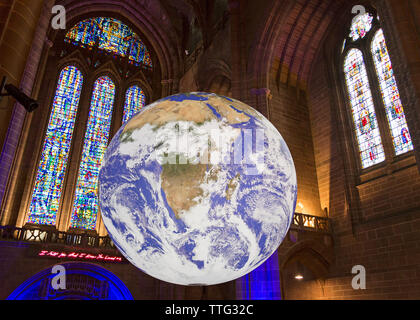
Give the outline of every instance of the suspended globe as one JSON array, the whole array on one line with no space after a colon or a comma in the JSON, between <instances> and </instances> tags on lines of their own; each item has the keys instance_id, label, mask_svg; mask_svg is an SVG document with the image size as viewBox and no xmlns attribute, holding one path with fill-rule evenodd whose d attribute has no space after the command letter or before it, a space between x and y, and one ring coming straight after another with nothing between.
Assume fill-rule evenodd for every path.
<instances>
[{"instance_id":1,"label":"suspended globe","mask_svg":"<svg viewBox=\"0 0 420 320\"><path fill-rule=\"evenodd\" d=\"M152 277L175 284L184 285L213 285L233 280L249 273L267 260L278 248L290 227L295 209L297 192L296 172L291 154L283 138L277 130L265 117L249 106L239 101L218 95L205 93L190 93L170 96L147 106L122 126L111 142L106 152L99 176L99 197L101 213L106 228L115 245L132 264Z\"/></svg>"}]
</instances>

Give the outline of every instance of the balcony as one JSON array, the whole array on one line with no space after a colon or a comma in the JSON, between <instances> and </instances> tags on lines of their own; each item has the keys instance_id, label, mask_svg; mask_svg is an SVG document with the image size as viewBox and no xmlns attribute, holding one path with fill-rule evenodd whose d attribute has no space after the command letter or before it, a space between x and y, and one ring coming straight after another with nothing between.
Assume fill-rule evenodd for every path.
<instances>
[{"instance_id":1,"label":"balcony","mask_svg":"<svg viewBox=\"0 0 420 320\"><path fill-rule=\"evenodd\" d=\"M95 248L112 249L116 250L116 248L109 236L100 236L89 233L76 233L71 231L67 232L46 229L41 227L22 227L20 228L12 226L0 226L0 241L16 241L29 242L43 244L53 244L85 248ZM293 219L291 230L302 231L310 231L320 233L330 233L330 226L328 218L308 215L299 213L295 213Z\"/></svg>"},{"instance_id":2,"label":"balcony","mask_svg":"<svg viewBox=\"0 0 420 320\"><path fill-rule=\"evenodd\" d=\"M322 233L331 233L329 219L325 217L321 217L315 216L299 213L295 213L293 219L291 227L292 230L303 231L310 231Z\"/></svg>"},{"instance_id":3,"label":"balcony","mask_svg":"<svg viewBox=\"0 0 420 320\"><path fill-rule=\"evenodd\" d=\"M20 228L12 226L0 226L0 240L9 241L14 241L33 242L41 244L50 244L65 245L75 247L93 248L116 249L112 241L109 236L103 236L93 235L89 233L83 233L65 232L54 230L47 230L43 228L33 227L24 227Z\"/></svg>"}]
</instances>

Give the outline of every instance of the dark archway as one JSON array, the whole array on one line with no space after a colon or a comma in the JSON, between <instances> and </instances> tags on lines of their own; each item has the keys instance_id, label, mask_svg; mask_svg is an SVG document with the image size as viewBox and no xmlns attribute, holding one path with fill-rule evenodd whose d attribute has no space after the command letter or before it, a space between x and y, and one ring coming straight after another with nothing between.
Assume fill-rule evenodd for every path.
<instances>
[{"instance_id":1,"label":"dark archway","mask_svg":"<svg viewBox=\"0 0 420 320\"><path fill-rule=\"evenodd\" d=\"M281 267L281 272L282 294L284 299L289 300L300 300L324 298L324 284L329 272L330 262L330 257L323 256L326 253L319 249L323 246L310 246L308 242L304 242L300 245L297 245L290 251Z\"/></svg>"},{"instance_id":2,"label":"dark archway","mask_svg":"<svg viewBox=\"0 0 420 320\"><path fill-rule=\"evenodd\" d=\"M125 285L119 278L109 271L100 266L91 263L69 262L59 264L65 268L66 274L66 290L56 290L51 286L52 280L57 274L52 274L52 266L36 274L19 286L8 298L8 300L133 300L133 297Z\"/></svg>"}]
</instances>

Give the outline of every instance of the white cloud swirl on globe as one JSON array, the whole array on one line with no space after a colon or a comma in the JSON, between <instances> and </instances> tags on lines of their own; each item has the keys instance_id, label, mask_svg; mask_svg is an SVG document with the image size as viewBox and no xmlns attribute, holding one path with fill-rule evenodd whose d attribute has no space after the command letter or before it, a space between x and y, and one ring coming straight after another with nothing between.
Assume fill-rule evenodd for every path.
<instances>
[{"instance_id":1,"label":"white cloud swirl on globe","mask_svg":"<svg viewBox=\"0 0 420 320\"><path fill-rule=\"evenodd\" d=\"M250 107L236 100L205 93L193 93L177 95L160 100L146 107L121 128L111 142L106 152L99 176L99 199L104 224L116 246L131 263L149 275L167 282L183 285L199 284L212 285L234 280L252 271L270 257L278 247L289 229L295 208L297 191L296 175L293 160L285 142L277 130L266 118ZM256 138L247 141L241 138L246 130L262 130L264 137L262 148L255 148ZM232 162L233 155L232 146L240 143L248 153L239 163ZM175 164L162 162L162 156L177 154L182 158L190 160L190 164ZM221 136L213 139L210 132L218 129ZM208 152L211 160L203 164L203 157Z\"/></svg>"}]
</instances>

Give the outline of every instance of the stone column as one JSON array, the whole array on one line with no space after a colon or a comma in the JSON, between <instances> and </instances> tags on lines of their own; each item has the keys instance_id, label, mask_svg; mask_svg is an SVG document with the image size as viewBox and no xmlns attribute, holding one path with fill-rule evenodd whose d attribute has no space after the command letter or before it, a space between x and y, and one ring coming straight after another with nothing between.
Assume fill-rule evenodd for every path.
<instances>
[{"instance_id":1,"label":"stone column","mask_svg":"<svg viewBox=\"0 0 420 320\"><path fill-rule=\"evenodd\" d=\"M26 94L30 95L32 90L45 39L54 0L43 1L23 0L9 0L0 5L0 11L6 11L8 14L0 14L5 19L0 21L0 78L6 76L9 83L21 88ZM2 201L12 165L26 115L26 110L11 97L4 97L0 103L0 196L0 205ZM6 218L2 217L1 220L3 225Z\"/></svg>"},{"instance_id":2,"label":"stone column","mask_svg":"<svg viewBox=\"0 0 420 320\"><path fill-rule=\"evenodd\" d=\"M243 63L243 47L242 49L244 38L243 31L241 23L240 10L241 8L240 1L236 0L229 0L228 4L229 6L230 17L231 39L231 67L232 73L231 84L232 98L240 100L246 103L244 100L244 94L243 96L244 88Z\"/></svg>"},{"instance_id":3,"label":"stone column","mask_svg":"<svg viewBox=\"0 0 420 320\"><path fill-rule=\"evenodd\" d=\"M251 106L258 110L261 113L268 119L270 120L270 110L269 105L270 101L272 98L271 90L267 88L252 88L250 92L252 96L255 96L252 100Z\"/></svg>"},{"instance_id":4,"label":"stone column","mask_svg":"<svg viewBox=\"0 0 420 320\"><path fill-rule=\"evenodd\" d=\"M161 81L162 89L162 97L166 97L172 94L172 89L174 80L173 79L169 79L167 80L163 80Z\"/></svg>"}]
</instances>

